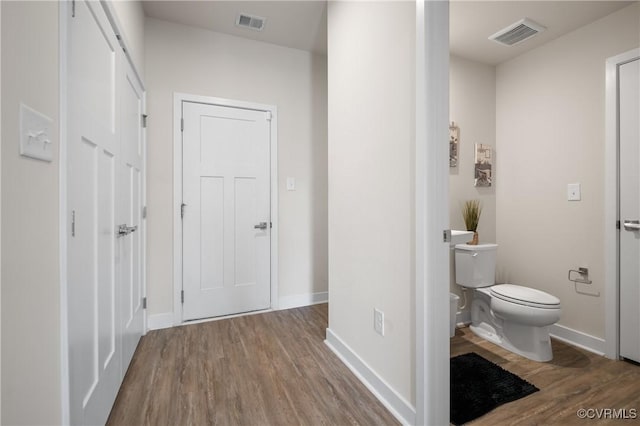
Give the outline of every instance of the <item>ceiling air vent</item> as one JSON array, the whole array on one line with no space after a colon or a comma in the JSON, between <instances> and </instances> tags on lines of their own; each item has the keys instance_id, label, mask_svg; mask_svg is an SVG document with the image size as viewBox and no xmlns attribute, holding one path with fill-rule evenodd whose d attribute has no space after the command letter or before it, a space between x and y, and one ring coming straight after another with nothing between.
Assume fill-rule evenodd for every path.
<instances>
[{"instance_id":1,"label":"ceiling air vent","mask_svg":"<svg viewBox=\"0 0 640 426\"><path fill-rule=\"evenodd\" d=\"M266 20L266 18L240 13L235 21L237 26L257 31L262 31Z\"/></svg>"},{"instance_id":2,"label":"ceiling air vent","mask_svg":"<svg viewBox=\"0 0 640 426\"><path fill-rule=\"evenodd\" d=\"M526 40L545 30L546 28L534 22L527 18L524 18L502 30L499 31L489 37L489 39L501 44L509 46L513 46Z\"/></svg>"}]
</instances>

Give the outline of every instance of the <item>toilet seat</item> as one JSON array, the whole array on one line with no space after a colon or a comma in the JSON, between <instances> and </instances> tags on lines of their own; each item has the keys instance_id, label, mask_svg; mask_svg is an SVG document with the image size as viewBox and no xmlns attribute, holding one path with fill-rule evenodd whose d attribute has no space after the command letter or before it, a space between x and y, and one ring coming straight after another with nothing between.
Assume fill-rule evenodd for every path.
<instances>
[{"instance_id":1,"label":"toilet seat","mask_svg":"<svg viewBox=\"0 0 640 426\"><path fill-rule=\"evenodd\" d=\"M497 298L508 302L531 307L545 309L556 309L560 308L560 300L556 297L542 291L522 286L510 284L499 284L490 287L490 295Z\"/></svg>"}]
</instances>

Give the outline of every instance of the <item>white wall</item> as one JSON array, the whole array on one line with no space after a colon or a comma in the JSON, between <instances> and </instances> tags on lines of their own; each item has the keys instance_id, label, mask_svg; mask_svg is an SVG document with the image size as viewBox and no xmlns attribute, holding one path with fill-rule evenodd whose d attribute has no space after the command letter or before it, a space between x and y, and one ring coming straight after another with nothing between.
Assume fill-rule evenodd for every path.
<instances>
[{"instance_id":1,"label":"white wall","mask_svg":"<svg viewBox=\"0 0 640 426\"><path fill-rule=\"evenodd\" d=\"M495 67L451 55L450 60L450 121L454 121L460 129L458 151L459 151L458 166L449 169L450 199L450 223L451 229L465 230L466 228L461 214L462 206L466 200L477 199L481 200L483 209L478 228L480 243L494 243L496 239L496 203L495 196L496 186L500 184L499 172L495 159L497 155L496 146L496 86ZM488 144L494 148L494 158L493 169L494 177L492 187L474 187L474 162L475 156L474 147L476 143ZM460 295L462 290L455 284L454 255L451 256L450 291Z\"/></svg>"},{"instance_id":2,"label":"white wall","mask_svg":"<svg viewBox=\"0 0 640 426\"><path fill-rule=\"evenodd\" d=\"M249 40L148 18L145 25L146 45L146 76L149 125L147 134L148 146L148 292L150 314L168 313L173 311L172 253L173 247L172 235L173 175L173 92L179 92L276 105L278 110L279 244L279 296L281 301L297 296L327 291L327 151L326 58L303 51ZM286 191L286 176L296 177L296 191Z\"/></svg>"},{"instance_id":3,"label":"white wall","mask_svg":"<svg viewBox=\"0 0 640 426\"><path fill-rule=\"evenodd\" d=\"M58 196L59 166L58 151L59 89L58 4L54 2L2 2L2 62L1 80L2 92L1 200L2 208L2 309L2 424L46 424L59 423L61 418L59 268L59 205ZM51 163L24 158L19 155L19 107L20 101L52 118L54 122L51 135L54 157Z\"/></svg>"},{"instance_id":4,"label":"white wall","mask_svg":"<svg viewBox=\"0 0 640 426\"><path fill-rule=\"evenodd\" d=\"M600 338L604 337L604 274L603 229L604 223L605 59L640 45L640 5L635 4L505 63L497 66L496 99L497 104L496 127L498 157L496 190L498 259L498 282L512 282L544 290L560 298L563 310L559 324ZM572 283L567 280L567 271L581 266L588 267L593 284L588 290L601 292L600 298L577 294ZM567 183L582 183L582 202L566 201Z\"/></svg>"},{"instance_id":5,"label":"white wall","mask_svg":"<svg viewBox=\"0 0 640 426\"><path fill-rule=\"evenodd\" d=\"M415 406L415 260L414 231L415 121L415 2L330 2L328 7L329 151L329 331L343 342L402 398ZM385 337L376 334L373 325L374 307L385 313Z\"/></svg>"},{"instance_id":6,"label":"white wall","mask_svg":"<svg viewBox=\"0 0 640 426\"><path fill-rule=\"evenodd\" d=\"M140 76L144 76L144 27L145 17L141 1L139 0L116 0L111 2L119 23L124 34L124 39L136 68L140 74Z\"/></svg>"},{"instance_id":7,"label":"white wall","mask_svg":"<svg viewBox=\"0 0 640 426\"><path fill-rule=\"evenodd\" d=\"M450 60L450 121L454 121L460 130L458 166L449 169L450 183L450 221L452 229L466 230L462 215L462 206L466 200L475 199L481 200L483 209L478 228L480 243L495 243L495 189L499 182L495 181L492 187L474 187L474 144L478 143L491 145L496 150L495 119L496 104L495 67L451 55ZM497 170L494 162L494 175Z\"/></svg>"}]
</instances>

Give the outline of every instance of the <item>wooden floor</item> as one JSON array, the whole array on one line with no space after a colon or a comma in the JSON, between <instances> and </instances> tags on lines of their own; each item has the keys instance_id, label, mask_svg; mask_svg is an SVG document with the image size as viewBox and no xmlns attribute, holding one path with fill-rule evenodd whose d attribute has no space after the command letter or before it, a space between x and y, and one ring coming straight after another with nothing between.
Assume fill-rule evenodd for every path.
<instances>
[{"instance_id":1,"label":"wooden floor","mask_svg":"<svg viewBox=\"0 0 640 426\"><path fill-rule=\"evenodd\" d=\"M625 425L640 424L640 366L622 361L613 361L552 339L554 359L547 363L534 362L507 351L476 336L467 328L456 330L456 335L451 341L451 356L474 352L495 363L535 385L540 391L521 399L501 406L470 423L474 425L593 425L612 424ZM637 419L600 419L579 419L576 412L580 409L626 409L628 417L632 416L631 410L636 410Z\"/></svg>"},{"instance_id":2,"label":"wooden floor","mask_svg":"<svg viewBox=\"0 0 640 426\"><path fill-rule=\"evenodd\" d=\"M327 326L327 304L233 318L149 332L140 342L108 420L109 425L369 425L396 425L397 421L323 343Z\"/></svg>"}]
</instances>

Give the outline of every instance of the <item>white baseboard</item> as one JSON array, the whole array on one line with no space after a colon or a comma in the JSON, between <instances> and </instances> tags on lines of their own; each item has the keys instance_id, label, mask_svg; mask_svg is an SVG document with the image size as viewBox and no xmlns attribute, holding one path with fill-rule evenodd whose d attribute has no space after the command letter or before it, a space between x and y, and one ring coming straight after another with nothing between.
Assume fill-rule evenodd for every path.
<instances>
[{"instance_id":1,"label":"white baseboard","mask_svg":"<svg viewBox=\"0 0 640 426\"><path fill-rule=\"evenodd\" d=\"M328 292L320 292L316 293L311 293L295 295L280 297L278 301L278 305L277 309L281 310L294 308L312 305L322 303L326 303L328 300Z\"/></svg>"},{"instance_id":2,"label":"white baseboard","mask_svg":"<svg viewBox=\"0 0 640 426\"><path fill-rule=\"evenodd\" d=\"M555 338L569 344L586 350L599 355L605 355L606 349L605 340L558 324L553 324L550 328L550 335Z\"/></svg>"},{"instance_id":3,"label":"white baseboard","mask_svg":"<svg viewBox=\"0 0 640 426\"><path fill-rule=\"evenodd\" d=\"M354 352L350 349L348 345L341 340L331 329L327 328L325 343L356 376L396 418L400 422L405 425L411 425L415 424L416 413L413 407L389 385Z\"/></svg>"},{"instance_id":4,"label":"white baseboard","mask_svg":"<svg viewBox=\"0 0 640 426\"><path fill-rule=\"evenodd\" d=\"M169 328L174 326L173 321L174 317L173 313L164 313L160 314L149 315L147 319L148 330L155 330Z\"/></svg>"}]
</instances>

